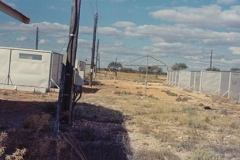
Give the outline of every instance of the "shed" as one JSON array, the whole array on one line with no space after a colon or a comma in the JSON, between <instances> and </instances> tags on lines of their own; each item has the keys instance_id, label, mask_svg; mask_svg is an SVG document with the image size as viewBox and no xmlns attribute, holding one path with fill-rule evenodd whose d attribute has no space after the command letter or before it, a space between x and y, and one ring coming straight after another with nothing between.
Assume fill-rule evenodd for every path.
<instances>
[{"instance_id":1,"label":"shed","mask_svg":"<svg viewBox=\"0 0 240 160\"><path fill-rule=\"evenodd\" d=\"M54 87L58 87L60 83L61 70L61 66L63 58L63 55L52 51L37 50L18 48L14 48L0 47L0 57L1 55L0 62L1 65L0 70L0 88L5 89L23 90L26 91L44 92L44 93Z\"/></svg>"}]
</instances>

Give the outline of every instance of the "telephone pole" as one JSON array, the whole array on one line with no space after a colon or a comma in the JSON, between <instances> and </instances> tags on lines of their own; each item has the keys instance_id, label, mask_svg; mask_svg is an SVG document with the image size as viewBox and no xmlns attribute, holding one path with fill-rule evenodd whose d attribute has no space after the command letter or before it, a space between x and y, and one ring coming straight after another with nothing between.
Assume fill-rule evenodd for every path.
<instances>
[{"instance_id":1,"label":"telephone pole","mask_svg":"<svg viewBox=\"0 0 240 160\"><path fill-rule=\"evenodd\" d=\"M67 49L67 55L65 71L65 76L64 74L65 79L64 83L62 99L62 104L61 111L64 112L64 116L63 120L70 125L72 124L72 118L74 95L73 97L74 89L74 85L73 80L74 82L74 77L73 72L75 64L77 47L78 33L79 28L80 12L81 0L72 0L71 15L70 27L69 32L69 41Z\"/></svg>"},{"instance_id":2,"label":"telephone pole","mask_svg":"<svg viewBox=\"0 0 240 160\"><path fill-rule=\"evenodd\" d=\"M98 13L97 11L94 15L94 23L93 34L92 49L91 65L90 74L90 80L89 84L92 88L93 71L94 65L95 48L96 40L97 23L98 21Z\"/></svg>"},{"instance_id":3,"label":"telephone pole","mask_svg":"<svg viewBox=\"0 0 240 160\"><path fill-rule=\"evenodd\" d=\"M211 50L210 63L210 70L212 70L212 56L213 50Z\"/></svg>"},{"instance_id":4,"label":"telephone pole","mask_svg":"<svg viewBox=\"0 0 240 160\"><path fill-rule=\"evenodd\" d=\"M39 37L39 30L37 26L36 33L36 50L38 50Z\"/></svg>"}]
</instances>

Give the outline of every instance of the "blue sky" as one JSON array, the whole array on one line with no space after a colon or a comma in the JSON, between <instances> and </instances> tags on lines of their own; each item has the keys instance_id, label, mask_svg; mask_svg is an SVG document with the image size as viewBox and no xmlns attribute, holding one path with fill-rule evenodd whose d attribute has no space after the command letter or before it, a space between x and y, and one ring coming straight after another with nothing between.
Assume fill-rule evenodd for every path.
<instances>
[{"instance_id":1,"label":"blue sky","mask_svg":"<svg viewBox=\"0 0 240 160\"><path fill-rule=\"evenodd\" d=\"M223 70L227 70L233 67L240 67L240 2L236 0L133 0L82 0L79 36L77 58L90 61L91 54L93 23L93 15L96 10L99 14L98 29L98 37L100 41L100 46L99 50L101 57L101 66L105 67L112 61L116 59L124 64L141 56L149 55L165 62L169 67L176 63L185 63L189 66L189 70L203 70L209 66L210 51L213 50L213 66ZM0 12L0 46L9 47L26 48L35 49L35 37L36 27L39 27L39 49L56 51L64 54L67 46L71 6L71 0L2 0L31 18L30 25L23 24L12 18ZM157 64L157 62L152 61L151 64ZM140 63L146 63L142 61Z\"/></svg>"}]
</instances>

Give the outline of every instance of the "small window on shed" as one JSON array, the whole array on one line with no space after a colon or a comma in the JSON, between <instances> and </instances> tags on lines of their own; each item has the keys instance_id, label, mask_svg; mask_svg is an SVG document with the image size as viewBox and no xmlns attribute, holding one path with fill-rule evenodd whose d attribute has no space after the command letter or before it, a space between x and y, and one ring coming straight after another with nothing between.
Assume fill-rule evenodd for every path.
<instances>
[{"instance_id":1,"label":"small window on shed","mask_svg":"<svg viewBox=\"0 0 240 160\"><path fill-rule=\"evenodd\" d=\"M42 55L30 54L23 53L19 53L19 58L21 59L25 59L38 60L42 60Z\"/></svg>"}]
</instances>

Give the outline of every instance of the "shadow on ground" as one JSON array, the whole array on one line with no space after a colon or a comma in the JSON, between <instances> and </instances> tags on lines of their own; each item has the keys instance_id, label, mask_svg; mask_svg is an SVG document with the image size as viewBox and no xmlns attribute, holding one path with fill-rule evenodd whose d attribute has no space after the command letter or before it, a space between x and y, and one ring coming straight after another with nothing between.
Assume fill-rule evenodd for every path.
<instances>
[{"instance_id":1,"label":"shadow on ground","mask_svg":"<svg viewBox=\"0 0 240 160\"><path fill-rule=\"evenodd\" d=\"M112 110L101 106L97 106L85 103L76 105L76 111L74 128L76 128L75 134L79 141L79 144L85 153L87 158L91 160L125 160L131 156L131 152L128 135L124 125L124 117L121 112Z\"/></svg>"},{"instance_id":2,"label":"shadow on ground","mask_svg":"<svg viewBox=\"0 0 240 160\"><path fill-rule=\"evenodd\" d=\"M81 159L75 154L70 153L75 152L72 148L76 146L81 149L88 160L126 160L131 154L128 135L124 125L124 117L120 112L105 108L101 106L90 105L86 103L81 104L77 104L76 109L75 120L72 127L61 125L60 128L60 134L66 137L71 137L74 145L70 145L61 151L61 155L58 159ZM0 100L0 132L5 132L9 135L6 144L6 154L12 154L15 150L15 148L27 148L27 154L23 159L54 159L56 153L51 139L53 131L56 112L56 102L34 102L14 101ZM50 116L47 123L39 131L35 125L41 124L43 116L41 116L46 114ZM43 152L40 155L39 151Z\"/></svg>"},{"instance_id":3,"label":"shadow on ground","mask_svg":"<svg viewBox=\"0 0 240 160\"><path fill-rule=\"evenodd\" d=\"M90 93L95 93L99 91L99 89L95 88L91 88L83 87L83 93L87 94Z\"/></svg>"}]
</instances>

